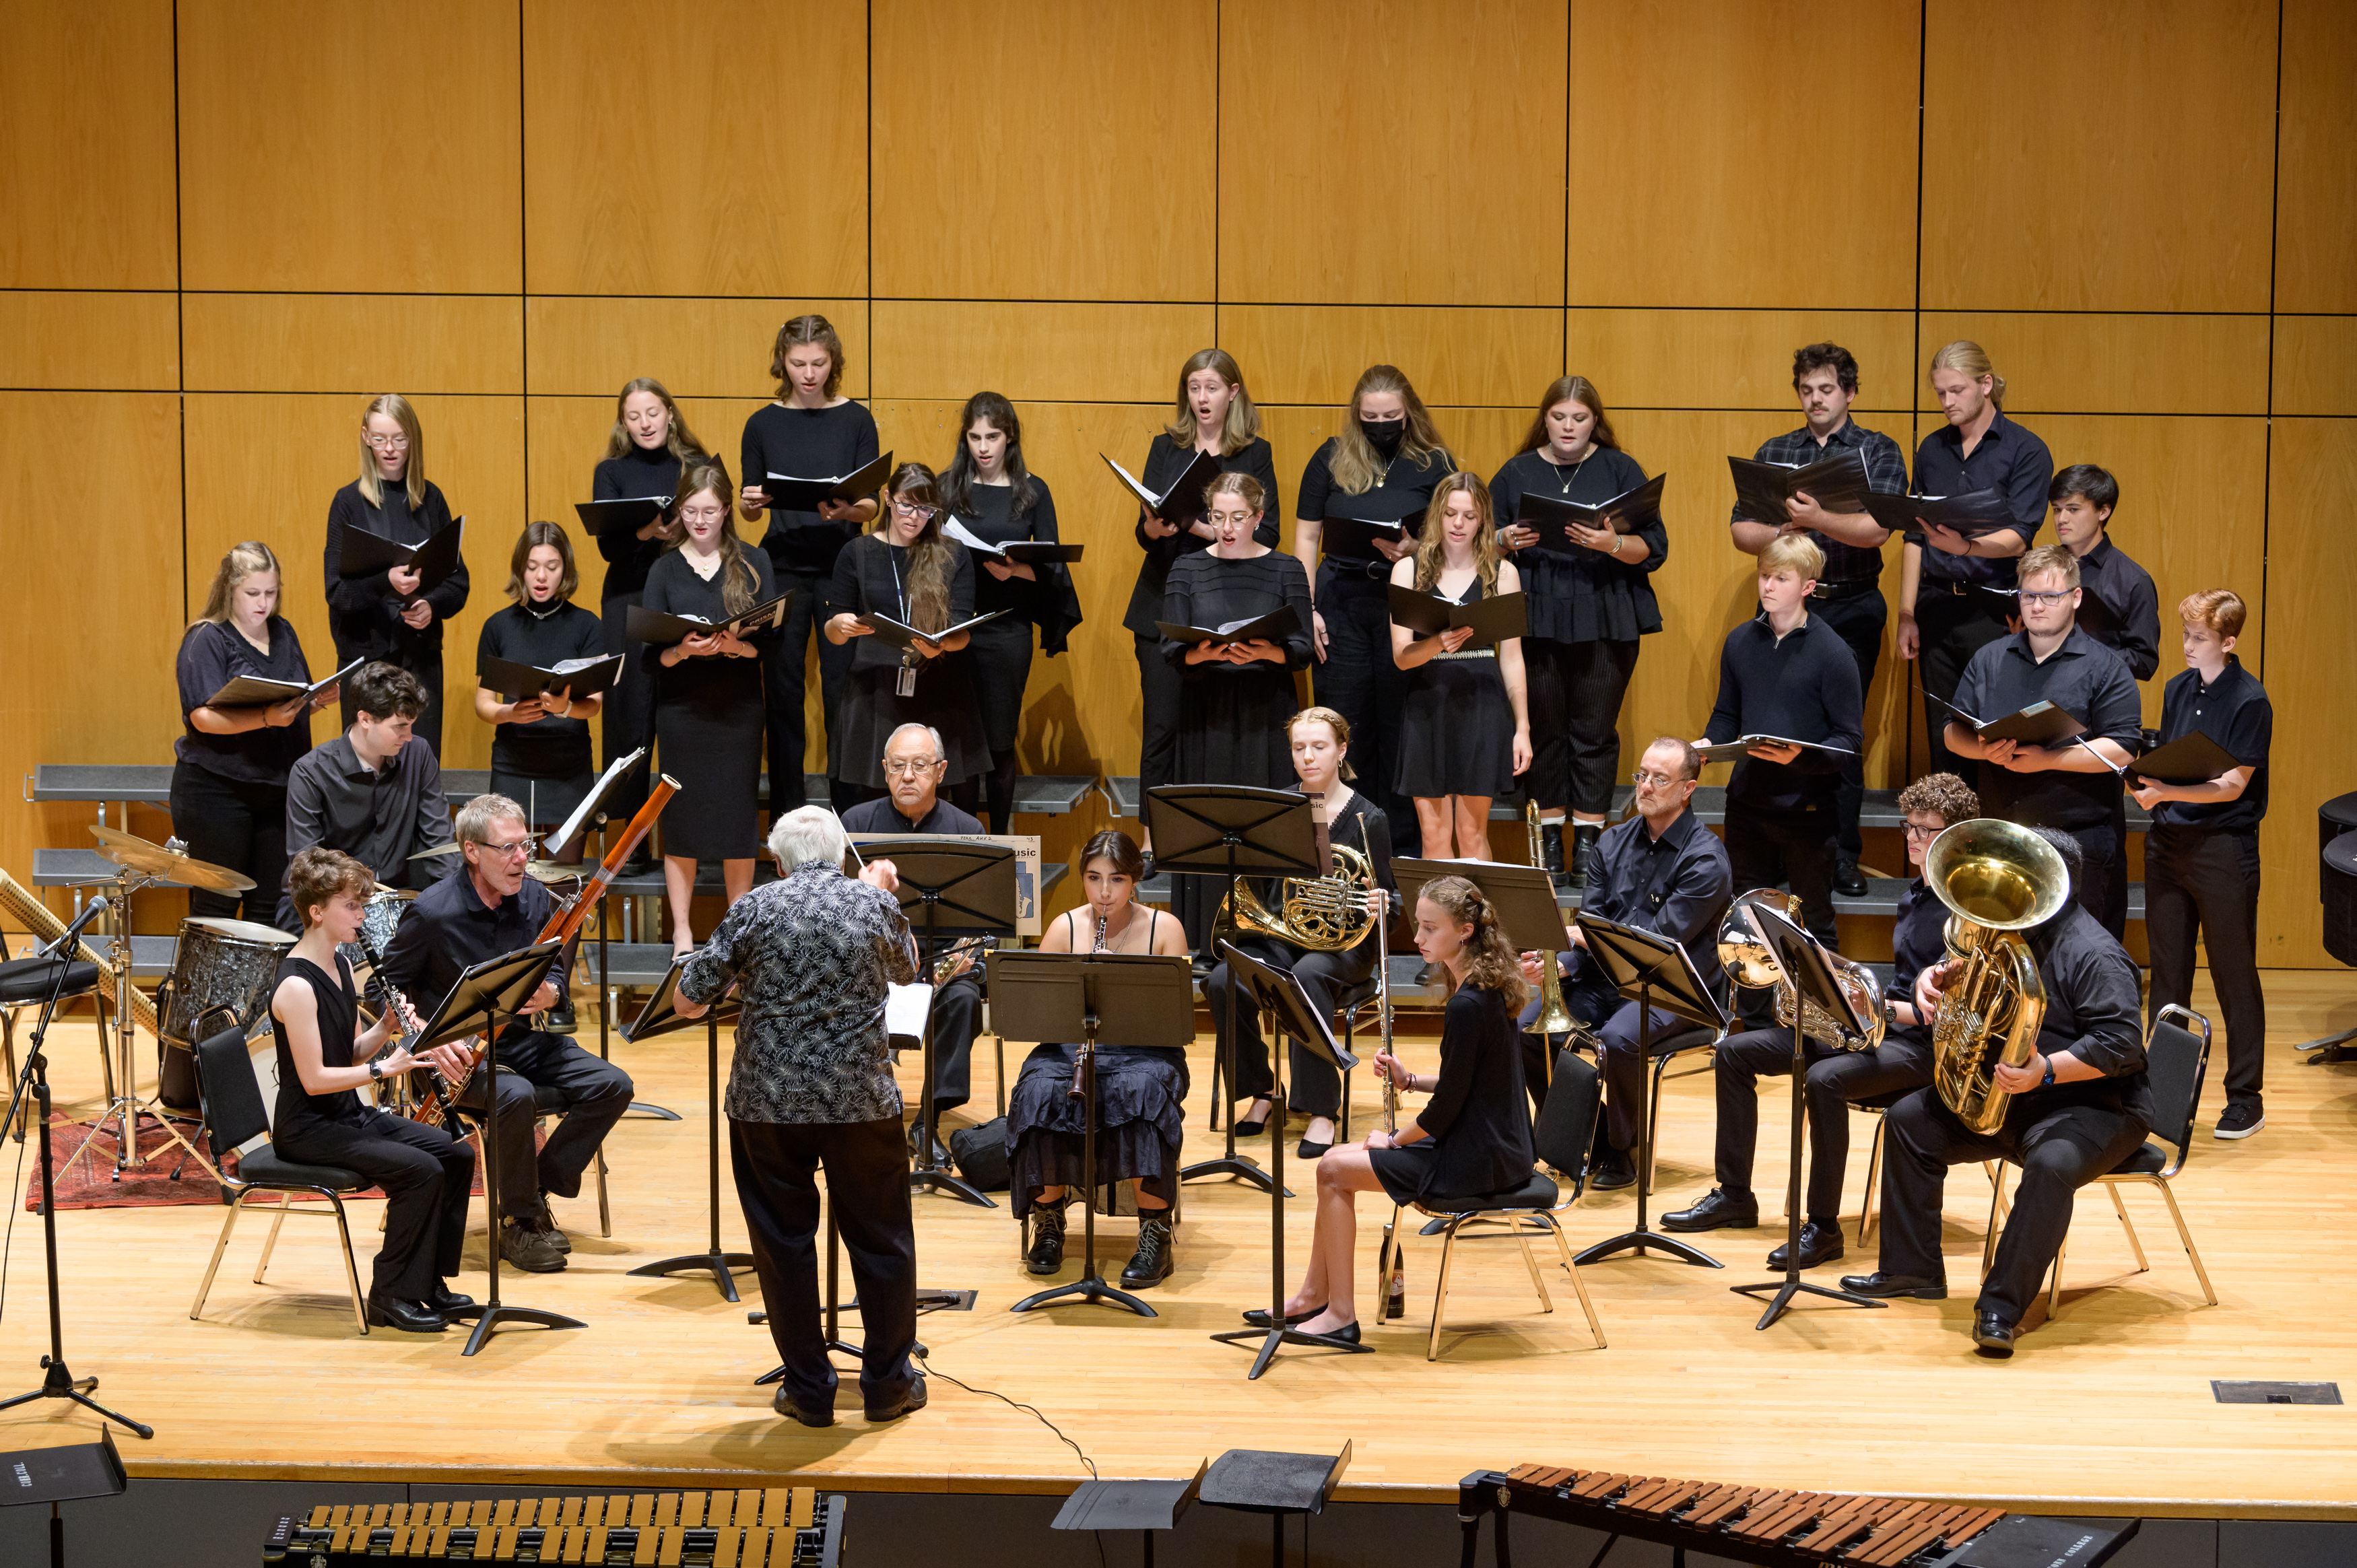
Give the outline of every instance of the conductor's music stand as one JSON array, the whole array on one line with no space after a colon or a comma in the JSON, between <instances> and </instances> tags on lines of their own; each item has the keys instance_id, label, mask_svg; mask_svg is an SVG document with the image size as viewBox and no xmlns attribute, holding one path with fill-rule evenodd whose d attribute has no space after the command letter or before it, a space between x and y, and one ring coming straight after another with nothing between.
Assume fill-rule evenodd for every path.
<instances>
[{"instance_id":1,"label":"conductor's music stand","mask_svg":"<svg viewBox=\"0 0 2357 1568\"><path fill-rule=\"evenodd\" d=\"M1072 1093L1083 1099L1084 1274L1079 1281L1037 1292L1009 1307L1022 1313L1067 1297L1123 1306L1146 1318L1159 1316L1141 1299L1107 1283L1100 1274L1094 1246L1093 1220L1098 1186L1095 1153L1100 1114L1094 1054L1100 1046L1183 1049L1193 1038L1191 966L1186 958L1168 955L993 952L987 962L996 1022L1015 1038L1045 1041L1077 1039L1078 1069Z\"/></svg>"},{"instance_id":2,"label":"conductor's music stand","mask_svg":"<svg viewBox=\"0 0 2357 1568\"><path fill-rule=\"evenodd\" d=\"M1781 977L1803 1004L1794 1006L1792 1028L1792 1131L1791 1168L1788 1179L1788 1234L1785 1277L1781 1281L1730 1287L1736 1294L1776 1293L1756 1327L1763 1331L1789 1308L1795 1295L1803 1293L1861 1307L1883 1307L1884 1302L1839 1289L1820 1285L1802 1280L1803 1169L1804 1141L1804 1078L1807 1067L1803 1020L1808 1002L1823 1009L1824 1015L1863 1034L1866 1026L1835 977L1819 942L1782 913L1754 903L1744 906L1745 918L1764 943Z\"/></svg>"},{"instance_id":3,"label":"conductor's music stand","mask_svg":"<svg viewBox=\"0 0 2357 1568\"><path fill-rule=\"evenodd\" d=\"M1049 1528L1060 1530L1135 1530L1141 1533L1144 1568L1153 1568L1155 1531L1175 1530L1179 1518L1196 1499L1209 1466L1200 1462L1190 1479L1094 1478L1082 1483L1069 1497Z\"/></svg>"},{"instance_id":4,"label":"conductor's music stand","mask_svg":"<svg viewBox=\"0 0 2357 1568\"><path fill-rule=\"evenodd\" d=\"M750 1253L724 1251L720 1238L719 1158L720 1099L717 1041L719 1025L737 1020L742 1006L732 989L695 1019L683 1016L676 1010L677 989L684 966L694 954L676 955L653 995L624 1032L624 1038L633 1044L702 1025L707 1036L707 1187L710 1243L706 1253L680 1255L628 1270L631 1275L662 1277L694 1269L708 1270L725 1300L733 1304L741 1300L733 1281L733 1271L754 1267Z\"/></svg>"},{"instance_id":5,"label":"conductor's music stand","mask_svg":"<svg viewBox=\"0 0 2357 1568\"><path fill-rule=\"evenodd\" d=\"M1657 990L1665 1011L1714 1030L1724 1029L1727 1017L1701 979L1690 957L1680 944L1658 934L1579 912L1574 918L1586 938L1586 950L1622 997L1639 1003L1640 1062L1650 1063L1653 1031L1651 1015ZM1639 1095L1640 1147L1637 1152L1636 1224L1632 1230L1587 1247L1575 1257L1581 1265L1629 1250L1641 1256L1651 1247L1695 1265L1718 1268L1724 1265L1680 1238L1650 1230L1647 1220L1647 1184L1642 1175L1651 1169L1653 1130L1649 1096Z\"/></svg>"},{"instance_id":6,"label":"conductor's music stand","mask_svg":"<svg viewBox=\"0 0 2357 1568\"><path fill-rule=\"evenodd\" d=\"M1246 986L1254 993L1254 1004L1276 1015L1279 1025L1343 1073L1356 1065L1357 1058L1333 1037L1328 1018L1309 1002L1294 974L1254 958L1224 940L1218 943L1218 955L1229 962L1232 986ZM1225 1342L1262 1341L1247 1380L1261 1377L1281 1345L1289 1343L1371 1353L1375 1347L1300 1331L1286 1326L1282 1172L1286 1130L1281 1117L1272 1115L1269 1129L1273 1144L1270 1188L1272 1225L1269 1326L1213 1334L1213 1339ZM1283 1079L1278 1053L1272 1053L1274 1102L1282 1104Z\"/></svg>"},{"instance_id":7,"label":"conductor's music stand","mask_svg":"<svg viewBox=\"0 0 2357 1568\"><path fill-rule=\"evenodd\" d=\"M896 897L920 936L920 978L931 983L940 939L1015 935L1017 919L1017 854L1012 846L920 835L860 840L857 853L863 864L890 860L899 879ZM929 1007L922 1044L923 1079L920 1093L919 1150L909 1176L912 1191L936 1190L983 1208L996 1208L996 1201L934 1161L936 1049L932 1010Z\"/></svg>"},{"instance_id":8,"label":"conductor's music stand","mask_svg":"<svg viewBox=\"0 0 2357 1568\"><path fill-rule=\"evenodd\" d=\"M560 955L564 943L549 941L487 960L464 971L425 1026L412 1050L417 1053L479 1033L484 1036L484 1054L477 1068L483 1086L482 1143L489 1223L488 1301L444 1312L446 1318L477 1318L462 1355L471 1357L478 1353L502 1319L553 1328L586 1327L581 1320L545 1310L503 1305L500 1299L500 1277L496 1042L500 1030L535 993Z\"/></svg>"},{"instance_id":9,"label":"conductor's music stand","mask_svg":"<svg viewBox=\"0 0 2357 1568\"><path fill-rule=\"evenodd\" d=\"M1188 783L1148 789L1144 808L1158 869L1179 875L1223 876L1229 908L1233 908L1236 878L1245 872L1320 877L1327 868L1318 862L1309 798L1297 790ZM1181 1181L1213 1176L1233 1176L1271 1189L1275 1182L1252 1160L1236 1153L1233 1114L1228 1117L1224 1155L1181 1167ZM1236 1091L1236 988L1231 983L1225 1005L1225 1031L1220 1068L1227 1094ZM1281 1135L1285 1120L1282 1101L1272 1101L1272 1122Z\"/></svg>"},{"instance_id":10,"label":"conductor's music stand","mask_svg":"<svg viewBox=\"0 0 2357 1568\"><path fill-rule=\"evenodd\" d=\"M1322 1513L1323 1505L1331 1498L1351 1458L1351 1444L1346 1441L1338 1455L1318 1455L1269 1451L1229 1450L1213 1462L1200 1485L1200 1497L1206 1505L1272 1516L1272 1568L1284 1568L1284 1520L1287 1515Z\"/></svg>"}]
</instances>

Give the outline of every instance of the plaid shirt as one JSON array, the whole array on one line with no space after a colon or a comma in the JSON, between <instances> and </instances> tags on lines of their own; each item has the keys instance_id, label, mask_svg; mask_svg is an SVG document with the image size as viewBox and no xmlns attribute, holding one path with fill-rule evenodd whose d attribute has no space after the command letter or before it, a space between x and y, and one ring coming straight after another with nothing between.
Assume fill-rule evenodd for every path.
<instances>
[{"instance_id":1,"label":"plaid shirt","mask_svg":"<svg viewBox=\"0 0 2357 1568\"><path fill-rule=\"evenodd\" d=\"M1833 457L1842 451L1857 450L1865 466L1870 489L1880 493L1906 494L1909 481L1903 451L1891 437L1861 427L1847 417L1840 428L1821 445L1807 425L1763 442L1754 456L1757 461L1804 467ZM1811 529L1809 534L1825 553L1824 582L1878 577L1883 564L1880 549L1854 546ZM1771 524L1783 522L1781 518L1749 520ZM1732 515L1735 521L1744 520L1739 510Z\"/></svg>"}]
</instances>

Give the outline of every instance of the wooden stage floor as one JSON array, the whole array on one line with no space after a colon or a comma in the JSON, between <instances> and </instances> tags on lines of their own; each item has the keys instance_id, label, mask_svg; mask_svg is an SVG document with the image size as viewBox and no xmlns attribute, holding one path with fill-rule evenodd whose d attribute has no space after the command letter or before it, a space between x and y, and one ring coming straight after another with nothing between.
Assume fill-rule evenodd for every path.
<instances>
[{"instance_id":1,"label":"wooden stage floor","mask_svg":"<svg viewBox=\"0 0 2357 1568\"><path fill-rule=\"evenodd\" d=\"M1110 1475L1178 1475L1231 1446L1354 1453L1346 1497L1442 1501L1469 1469L1542 1461L1801 1487L1986 1499L2048 1512L2357 1518L2357 1408L2215 1404L2211 1379L2334 1380L2357 1395L2357 1069L2304 1065L2290 1044L2357 1022L2357 986L2338 972L2272 973L2269 1127L2242 1144L2201 1138L2178 1191L2222 1299L2206 1307L2157 1196L2127 1193L2154 1267L2141 1275L2104 1199L2080 1206L2064 1310L2003 1364L1978 1359L1965 1337L1987 1193L1977 1168L1955 1173L1946 1234L1953 1298L1876 1311L1811 1305L1757 1333L1758 1306L1727 1287L1758 1278L1781 1229L1703 1237L1724 1271L1621 1258L1586 1271L1611 1346L1595 1350L1569 1289L1543 1315L1518 1260L1492 1247L1458 1262L1443 1360L1423 1359L1437 1245L1411 1243L1407 1319L1374 1330L1375 1356L1288 1350L1259 1382L1245 1381L1248 1351L1207 1338L1267 1295L1267 1199L1233 1183L1190 1187L1176 1278L1151 1293L1156 1320L1078 1305L1017 1317L1006 1306L1040 1283L1020 1269L1009 1211L917 1199L921 1283L978 1290L977 1310L922 1319L938 1371L1036 1405ZM683 1122L627 1119L611 1140L614 1238L598 1239L593 1202L565 1206L576 1247L566 1273L506 1277L508 1299L580 1316L585 1331L508 1330L474 1360L460 1359L461 1337L353 1333L329 1225L289 1225L264 1286L250 1281L266 1222L244 1219L201 1323L186 1316L221 1215L216 1207L68 1211L59 1216L70 1366L102 1377L99 1398L156 1426L154 1441L122 1440L136 1476L544 1485L740 1487L791 1471L854 1488L1060 1493L1083 1474L1071 1451L1031 1415L934 1378L930 1410L888 1428L866 1426L848 1375L840 1425L816 1433L780 1420L750 1380L775 1361L767 1336L702 1278L628 1278L630 1267L704 1245L705 1073L700 1038L617 1049L647 1099L681 1111ZM46 1334L38 1221L20 1209L7 1268L0 1391L35 1385ZM1666 1093L1660 1212L1709 1186L1710 1078L1674 1079ZM66 1109L89 1115L98 1090L87 1022L70 1022L51 1041ZM0 1450L92 1435L59 1401L0 1414ZM1569 1219L1575 1247L1626 1228L1627 1192L1587 1198ZM1784 1088L1764 1105L1760 1188L1781 1190ZM1189 1155L1212 1149L1201 1124L1209 1047L1199 1043ZM1853 1120L1851 1237L1872 1122ZM1286 1210L1289 1250L1308 1242L1311 1206L1303 1182ZM1117 1271L1132 1226L1114 1219L1100 1232ZM480 1208L463 1290L482 1293ZM1361 1204L1361 1279L1382 1213ZM376 1215L356 1205L364 1278ZM723 1235L741 1248L744 1227L724 1191ZM977 1050L978 1108L992 1082L988 1041ZM1857 1247L1818 1278L1872 1266Z\"/></svg>"}]
</instances>

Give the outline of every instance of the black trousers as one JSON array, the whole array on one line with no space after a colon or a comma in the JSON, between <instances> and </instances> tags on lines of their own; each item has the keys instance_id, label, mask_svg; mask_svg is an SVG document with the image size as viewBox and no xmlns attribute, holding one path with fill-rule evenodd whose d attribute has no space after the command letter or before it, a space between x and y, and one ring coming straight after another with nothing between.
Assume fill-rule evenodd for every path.
<instances>
[{"instance_id":1,"label":"black trousers","mask_svg":"<svg viewBox=\"0 0 2357 1568\"><path fill-rule=\"evenodd\" d=\"M774 1346L786 1368L784 1388L797 1406L810 1411L832 1411L838 1379L824 1349L818 1250L820 1199L813 1174L823 1165L831 1208L846 1251L865 1339L859 1385L867 1406L887 1405L906 1391L916 1374L909 1359L915 1338L915 1252L906 1153L899 1117L848 1123L771 1123L728 1120L730 1159Z\"/></svg>"},{"instance_id":2,"label":"black trousers","mask_svg":"<svg viewBox=\"0 0 2357 1568\"><path fill-rule=\"evenodd\" d=\"M1395 665L1391 647L1387 585L1361 575L1325 569L1320 572L1318 610L1325 621L1329 642L1325 661L1311 666L1315 702L1340 713L1351 727L1350 761L1359 790L1384 807L1396 854L1415 855L1420 844L1420 832L1412 804L1392 788L1398 768L1402 717L1406 701L1406 676Z\"/></svg>"},{"instance_id":3,"label":"black trousers","mask_svg":"<svg viewBox=\"0 0 2357 1568\"><path fill-rule=\"evenodd\" d=\"M651 747L655 739L654 719L656 698L652 675L644 660L645 647L626 635L628 609L643 602L642 592L607 597L601 604L601 644L607 655L622 654L624 660L621 675L608 691L599 714L603 728L603 761L606 766L640 747ZM618 824L627 822L644 803L660 760L651 756L619 785L608 813Z\"/></svg>"},{"instance_id":4,"label":"black trousers","mask_svg":"<svg viewBox=\"0 0 2357 1568\"><path fill-rule=\"evenodd\" d=\"M1568 644L1525 637L1523 641L1534 759L1528 777L1530 792L1543 810L1572 810L1597 815L1609 811L1620 773L1619 715L1640 652L1638 640L1602 640Z\"/></svg>"},{"instance_id":5,"label":"black trousers","mask_svg":"<svg viewBox=\"0 0 2357 1568\"><path fill-rule=\"evenodd\" d=\"M1178 782L1175 776L1177 745L1184 684L1182 677L1161 654L1159 638L1133 634L1140 682L1142 708L1142 725L1139 772L1141 797L1146 789Z\"/></svg>"},{"instance_id":6,"label":"black trousers","mask_svg":"<svg viewBox=\"0 0 2357 1568\"><path fill-rule=\"evenodd\" d=\"M267 926L276 925L278 901L287 868L285 782L264 784L231 779L185 760L177 761L171 778L169 804L174 834L186 842L190 857L238 871L253 878L255 886L240 896L192 887L188 903L191 916L245 919Z\"/></svg>"},{"instance_id":7,"label":"black trousers","mask_svg":"<svg viewBox=\"0 0 2357 1568\"><path fill-rule=\"evenodd\" d=\"M975 965L934 992L929 1025L933 1045L934 1102L936 1113L964 1105L971 1097L971 1058L973 1046L979 1030L983 1003L982 963L978 959Z\"/></svg>"},{"instance_id":8,"label":"black trousers","mask_svg":"<svg viewBox=\"0 0 2357 1568\"><path fill-rule=\"evenodd\" d=\"M425 647L405 643L392 651L376 654L375 659L396 666L415 676L425 688L427 705L413 723L413 736L426 741L438 760L442 755L444 702L442 650L439 645ZM357 710L347 684L339 695L342 729L348 731L356 721ZM338 668L361 656L360 650L338 644Z\"/></svg>"},{"instance_id":9,"label":"black trousers","mask_svg":"<svg viewBox=\"0 0 2357 1568\"><path fill-rule=\"evenodd\" d=\"M1884 1273L1944 1279L1940 1218L1948 1167L1997 1158L2013 1159L2021 1168L2012 1205L1975 1307L2017 1324L2038 1292L2068 1232L2077 1189L2115 1167L2140 1144L2147 1129L2142 1121L2123 1110L2097 1104L2040 1105L2040 1094L2014 1098L2006 1122L1992 1134L1973 1133L1948 1111L1935 1091L1926 1088L1896 1103L1886 1114L1886 1175L1882 1201L1879 1269Z\"/></svg>"},{"instance_id":10,"label":"black trousers","mask_svg":"<svg viewBox=\"0 0 2357 1568\"><path fill-rule=\"evenodd\" d=\"M440 1129L364 1107L360 1125L307 1122L273 1138L274 1148L287 1159L351 1170L382 1189L389 1200L384 1238L373 1265L371 1294L405 1301L422 1301L440 1281L458 1273L474 1168L474 1150Z\"/></svg>"},{"instance_id":11,"label":"black trousers","mask_svg":"<svg viewBox=\"0 0 2357 1568\"><path fill-rule=\"evenodd\" d=\"M579 1194L584 1172L605 1137L630 1104L634 1087L626 1072L561 1036L534 1032L502 1038L498 1047L498 1192L491 1201L497 1212L511 1219L534 1216L542 1191L570 1198ZM555 1088L569 1106L542 1148L534 1154L534 1085ZM484 1115L482 1076L479 1071L459 1105L479 1118ZM519 1178L527 1170L534 1174L532 1182Z\"/></svg>"},{"instance_id":12,"label":"black trousers","mask_svg":"<svg viewBox=\"0 0 2357 1568\"><path fill-rule=\"evenodd\" d=\"M2198 936L2206 946L2210 972L2223 1018L2227 1047L2226 1086L2229 1104L2257 1105L2262 1101L2266 1009L2255 958L2260 865L2256 831L2223 832L2157 825L2147 834L2146 849L2146 927L2151 967L2148 1019L2170 1004L2190 1005Z\"/></svg>"},{"instance_id":13,"label":"black trousers","mask_svg":"<svg viewBox=\"0 0 2357 1568\"><path fill-rule=\"evenodd\" d=\"M1927 1085L1933 1075L1929 1045L1909 1037L1890 1036L1873 1051L1843 1051L1804 1037L1806 1068L1803 1081L1809 1149L1804 1218L1828 1226L1838 1224L1848 1146L1848 1103ZM1715 1161L1717 1184L1730 1195L1750 1193L1760 1117L1759 1078L1789 1076L1792 1069L1791 1028L1773 1026L1732 1036L1717 1046L1715 1063L1717 1120Z\"/></svg>"},{"instance_id":14,"label":"black trousers","mask_svg":"<svg viewBox=\"0 0 2357 1568\"><path fill-rule=\"evenodd\" d=\"M1607 1092L1603 1125L1607 1143L1615 1150L1632 1153L1638 1145L1641 1120L1649 1096L1648 1060L1641 1048L1647 1034L1638 1003L1625 1000L1598 976L1586 973L1563 983L1566 1008L1577 1017L1597 1027L1603 1045L1598 1065ZM1651 1037L1659 1040L1686 1026L1673 1014L1659 1007L1651 1010ZM1546 1048L1536 1036L1523 1034L1526 1075ZM1522 1018L1525 1031L1535 1019L1535 998Z\"/></svg>"},{"instance_id":15,"label":"black trousers","mask_svg":"<svg viewBox=\"0 0 2357 1568\"><path fill-rule=\"evenodd\" d=\"M1858 668L1861 695L1868 693L1877 667L1889 617L1887 602L1878 587L1846 596L1809 600L1808 613L1824 620L1850 650ZM1863 850L1859 817L1864 794L1863 751L1843 765L1835 802L1837 844L1842 858L1855 862Z\"/></svg>"},{"instance_id":16,"label":"black trousers","mask_svg":"<svg viewBox=\"0 0 2357 1568\"><path fill-rule=\"evenodd\" d=\"M781 570L776 574L777 592L798 591L782 628L763 653L767 769L770 781L769 804L772 818L807 804L805 712L810 645L815 640L829 771L835 770L840 711L854 650L849 644L837 648L822 633L821 601L832 579Z\"/></svg>"},{"instance_id":17,"label":"black trousers","mask_svg":"<svg viewBox=\"0 0 2357 1568\"><path fill-rule=\"evenodd\" d=\"M1953 772L1968 785L1977 785L1977 762L1951 753L1943 741L1944 727L1953 715L1929 698L1953 700L1965 668L1977 650L2007 633L2003 598L1975 587L1961 596L1948 591L1945 583L1927 582L1921 586L1916 613L1921 646L1921 676L1927 694L1925 708L1930 772Z\"/></svg>"},{"instance_id":18,"label":"black trousers","mask_svg":"<svg viewBox=\"0 0 2357 1568\"><path fill-rule=\"evenodd\" d=\"M1304 951L1273 940L1254 939L1237 944L1254 958L1292 972L1312 1006L1331 1021L1336 995L1372 974L1375 949L1372 940L1342 951ZM1339 1117L1341 1101L1340 1073L1324 1058L1295 1040L1289 1046L1287 1104L1291 1111L1314 1117ZM1227 1087L1231 1100L1252 1100L1268 1093L1273 1087L1269 1056L1257 1013L1247 993L1239 993L1236 1002L1237 1034L1233 1083ZM1224 961L1215 966L1204 983L1217 1041L1224 1046L1231 972Z\"/></svg>"}]
</instances>

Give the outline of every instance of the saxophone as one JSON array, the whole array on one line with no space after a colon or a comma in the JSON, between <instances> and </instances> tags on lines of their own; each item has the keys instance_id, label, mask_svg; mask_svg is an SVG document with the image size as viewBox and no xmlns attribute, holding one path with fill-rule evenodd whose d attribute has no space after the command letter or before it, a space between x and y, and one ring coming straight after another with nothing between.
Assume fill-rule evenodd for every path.
<instances>
[{"instance_id":1,"label":"saxophone","mask_svg":"<svg viewBox=\"0 0 2357 1568\"><path fill-rule=\"evenodd\" d=\"M1940 834L1924 854L1923 874L1927 886L1952 912L1944 931L1945 946L1963 966L1945 984L1932 1024L1935 1086L1945 1105L1974 1133L1989 1133L2003 1123L2011 1095L1994 1080L1995 1065L2021 1066L2034 1054L2047 1001L2034 954L2019 932L2045 924L2069 897L2069 873L2058 852L2034 831L2001 820L1982 818L1953 824Z\"/></svg>"}]
</instances>

